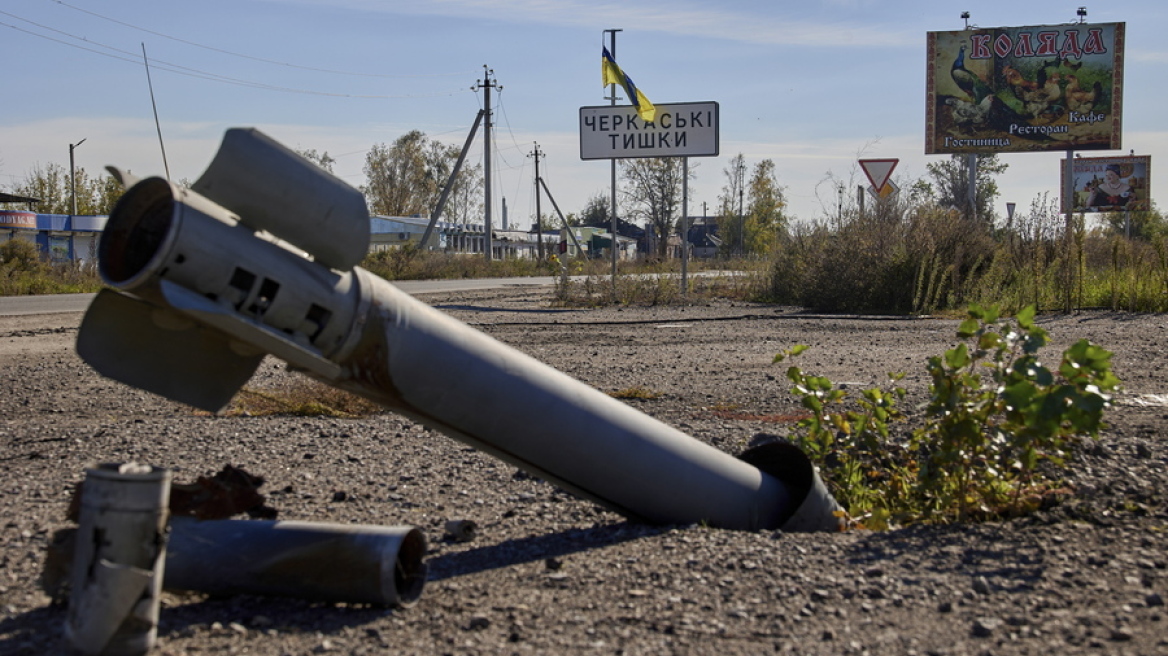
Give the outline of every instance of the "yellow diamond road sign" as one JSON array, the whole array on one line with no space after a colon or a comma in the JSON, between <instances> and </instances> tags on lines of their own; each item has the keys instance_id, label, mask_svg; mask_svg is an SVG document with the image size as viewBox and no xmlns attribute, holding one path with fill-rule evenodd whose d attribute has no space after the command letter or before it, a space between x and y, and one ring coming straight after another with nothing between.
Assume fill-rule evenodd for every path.
<instances>
[{"instance_id":1,"label":"yellow diamond road sign","mask_svg":"<svg viewBox=\"0 0 1168 656\"><path fill-rule=\"evenodd\" d=\"M898 159L861 159L859 162L870 182L875 189L879 192L884 190L885 185L899 161Z\"/></svg>"}]
</instances>

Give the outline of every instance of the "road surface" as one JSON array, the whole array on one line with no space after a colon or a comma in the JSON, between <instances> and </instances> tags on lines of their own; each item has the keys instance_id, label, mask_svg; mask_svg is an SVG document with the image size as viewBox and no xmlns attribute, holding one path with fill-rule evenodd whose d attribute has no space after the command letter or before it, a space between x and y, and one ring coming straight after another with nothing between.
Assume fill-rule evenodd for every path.
<instances>
[{"instance_id":1,"label":"road surface","mask_svg":"<svg viewBox=\"0 0 1168 656\"><path fill-rule=\"evenodd\" d=\"M9 316L85 312L95 294L57 294L52 295L0 297L0 316ZM466 291L507 287L552 285L555 279L550 276L542 277L525 277L414 281L395 281L394 285L410 294Z\"/></svg>"}]
</instances>

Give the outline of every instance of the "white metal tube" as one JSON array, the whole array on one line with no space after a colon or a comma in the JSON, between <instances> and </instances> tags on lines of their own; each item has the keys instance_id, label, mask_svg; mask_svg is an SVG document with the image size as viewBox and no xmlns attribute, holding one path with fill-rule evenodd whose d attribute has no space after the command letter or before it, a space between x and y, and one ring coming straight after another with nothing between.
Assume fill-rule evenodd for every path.
<instances>
[{"instance_id":1,"label":"white metal tube","mask_svg":"<svg viewBox=\"0 0 1168 656\"><path fill-rule=\"evenodd\" d=\"M82 492L78 527L71 569L69 611L65 629L66 638L75 649L84 654L123 655L146 654L156 641L163 573L170 474L167 470L127 463L123 464L104 464L87 470Z\"/></svg>"},{"instance_id":2,"label":"white metal tube","mask_svg":"<svg viewBox=\"0 0 1168 656\"><path fill-rule=\"evenodd\" d=\"M363 320L364 329L353 350L337 359L344 373L331 383L377 401L434 428L625 515L656 523L708 522L722 527L745 529L777 528L793 510L785 485L755 467L695 439L603 393L416 300L385 281L358 269L358 282L373 300Z\"/></svg>"},{"instance_id":3,"label":"white metal tube","mask_svg":"<svg viewBox=\"0 0 1168 656\"><path fill-rule=\"evenodd\" d=\"M771 451L751 464L700 442L407 295L388 282L359 268L340 272L262 240L238 224L227 209L158 179L147 179L128 190L111 215L101 246L100 272L109 285L135 296L115 303L99 295L81 328L77 347L84 358L105 374L176 398L212 401L219 399L166 386L174 376L137 355L134 344L112 337L130 329L118 326L115 317L133 315L121 306L134 303L169 308L222 337L225 347L208 340L204 350L229 363L233 353L270 353L331 384L357 393L629 517L657 523L707 522L720 527L752 530L781 527L804 507L819 509L799 525L822 530L839 526L829 509L833 504L807 460ZM168 358L194 385L205 387L220 379L219 391L236 389L238 373L208 375L198 359ZM148 328L138 319L135 340L165 356L177 334L169 320ZM303 227L311 217L295 216L288 223ZM265 227L277 231L280 223L268 215ZM246 372L247 360L234 369ZM275 291L264 297L264 285Z\"/></svg>"}]
</instances>

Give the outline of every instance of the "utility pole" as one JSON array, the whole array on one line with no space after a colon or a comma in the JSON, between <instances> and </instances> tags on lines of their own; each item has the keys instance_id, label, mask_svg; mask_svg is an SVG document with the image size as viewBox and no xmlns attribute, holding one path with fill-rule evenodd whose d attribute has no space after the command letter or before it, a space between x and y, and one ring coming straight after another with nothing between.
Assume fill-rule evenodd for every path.
<instances>
[{"instance_id":1,"label":"utility pole","mask_svg":"<svg viewBox=\"0 0 1168 656\"><path fill-rule=\"evenodd\" d=\"M683 182L681 229L681 293L684 297L688 289L688 270L689 236L688 191L688 178L689 172L688 157L682 157Z\"/></svg>"},{"instance_id":2,"label":"utility pole","mask_svg":"<svg viewBox=\"0 0 1168 656\"><path fill-rule=\"evenodd\" d=\"M83 139L75 144L69 144L70 171L71 177L71 215L77 215L76 185L76 181L74 159L74 149L86 141L87 137Z\"/></svg>"},{"instance_id":3,"label":"utility pole","mask_svg":"<svg viewBox=\"0 0 1168 656\"><path fill-rule=\"evenodd\" d=\"M611 195L610 208L610 228L612 235L612 258L611 269L613 299L617 299L618 237L617 201L617 188L616 184L617 174L617 163L615 158L610 160ZM616 33L624 30L618 29L608 29L603 31L609 34L610 38L609 51L614 60L616 59ZM614 83L610 87L610 104L616 106L618 85Z\"/></svg>"},{"instance_id":4,"label":"utility pole","mask_svg":"<svg viewBox=\"0 0 1168 656\"><path fill-rule=\"evenodd\" d=\"M485 115L484 136L484 199L485 257L487 262L491 262L493 257L493 233L491 215L491 120L490 89L495 88L501 91L503 87L497 84L497 80L492 80L493 71L483 64L484 72L484 77L482 81L476 83L472 90L484 89L484 111Z\"/></svg>"},{"instance_id":5,"label":"utility pole","mask_svg":"<svg viewBox=\"0 0 1168 656\"><path fill-rule=\"evenodd\" d=\"M541 181L539 167L540 157L544 155L539 148L538 143L533 142L534 147L532 152L529 156L533 157L535 170L535 203L536 217L535 228L537 240L537 245L538 261L543 262L545 257L544 253L542 233L541 195L540 188Z\"/></svg>"},{"instance_id":6,"label":"utility pole","mask_svg":"<svg viewBox=\"0 0 1168 656\"><path fill-rule=\"evenodd\" d=\"M739 191L739 222L740 226L738 238L738 250L740 256L745 256L745 232L746 220L744 212L744 188L740 186ZM742 178L745 185L745 174Z\"/></svg>"}]
</instances>

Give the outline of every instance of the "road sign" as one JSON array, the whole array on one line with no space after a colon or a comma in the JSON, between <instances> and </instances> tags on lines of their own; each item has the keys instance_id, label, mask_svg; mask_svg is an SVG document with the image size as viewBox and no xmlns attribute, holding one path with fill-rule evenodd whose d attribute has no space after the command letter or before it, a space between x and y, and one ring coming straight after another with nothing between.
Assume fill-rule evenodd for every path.
<instances>
[{"instance_id":1,"label":"road sign","mask_svg":"<svg viewBox=\"0 0 1168 656\"><path fill-rule=\"evenodd\" d=\"M640 119L632 105L616 105L580 107L580 147L582 160L656 157L718 156L719 152L719 107L717 102L656 104L657 113L655 122L648 123Z\"/></svg>"},{"instance_id":2,"label":"road sign","mask_svg":"<svg viewBox=\"0 0 1168 656\"><path fill-rule=\"evenodd\" d=\"M867 189L867 193L878 200L896 196L900 190L899 186L892 180L888 180L882 188L878 190L873 186L869 186Z\"/></svg>"},{"instance_id":3,"label":"road sign","mask_svg":"<svg viewBox=\"0 0 1168 656\"><path fill-rule=\"evenodd\" d=\"M885 185L899 161L898 159L861 159L859 162L871 184L878 191L883 191Z\"/></svg>"}]
</instances>

